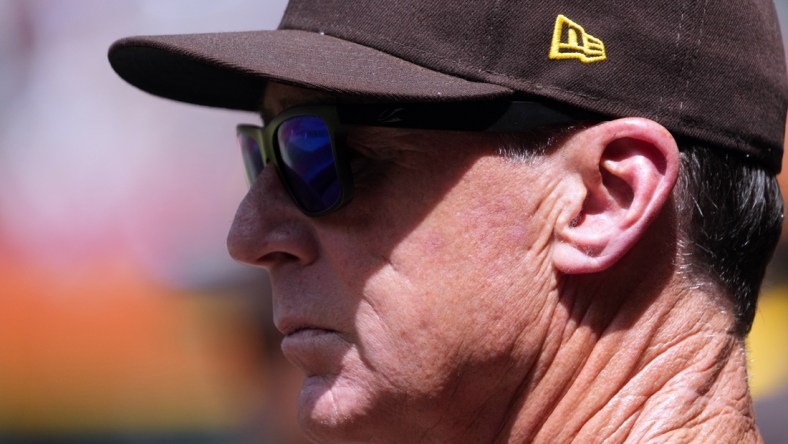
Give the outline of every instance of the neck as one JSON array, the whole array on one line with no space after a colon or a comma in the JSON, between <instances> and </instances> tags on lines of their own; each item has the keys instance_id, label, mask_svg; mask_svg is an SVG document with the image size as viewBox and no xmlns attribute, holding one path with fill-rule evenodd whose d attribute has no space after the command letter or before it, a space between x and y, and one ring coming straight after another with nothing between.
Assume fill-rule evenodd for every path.
<instances>
[{"instance_id":1,"label":"neck","mask_svg":"<svg viewBox=\"0 0 788 444\"><path fill-rule=\"evenodd\" d=\"M563 323L563 336L550 353L548 348L549 364L535 371L533 388L523 395L500 442L641 442L646 441L735 443L762 442L755 426L752 405L748 390L743 339L734 336L730 317L705 294L664 291L657 297L628 295L617 314L606 318L603 313L611 311L609 305L602 310L570 304L557 304L554 323Z\"/></svg>"}]
</instances>

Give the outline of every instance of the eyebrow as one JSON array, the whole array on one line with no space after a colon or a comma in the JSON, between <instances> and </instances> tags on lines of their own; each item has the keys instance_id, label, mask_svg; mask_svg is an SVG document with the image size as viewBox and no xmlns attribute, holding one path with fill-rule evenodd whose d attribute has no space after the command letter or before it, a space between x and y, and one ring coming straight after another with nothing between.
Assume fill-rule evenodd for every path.
<instances>
[{"instance_id":1,"label":"eyebrow","mask_svg":"<svg viewBox=\"0 0 788 444\"><path fill-rule=\"evenodd\" d=\"M272 108L268 107L261 103L261 107L260 114L263 122L268 122L273 119L276 114Z\"/></svg>"}]
</instances>

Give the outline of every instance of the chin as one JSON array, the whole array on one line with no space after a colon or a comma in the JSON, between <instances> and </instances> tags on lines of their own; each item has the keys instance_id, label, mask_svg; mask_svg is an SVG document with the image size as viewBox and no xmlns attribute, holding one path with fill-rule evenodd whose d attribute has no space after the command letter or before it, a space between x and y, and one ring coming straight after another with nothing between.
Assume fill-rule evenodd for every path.
<instances>
[{"instance_id":1,"label":"chin","mask_svg":"<svg viewBox=\"0 0 788 444\"><path fill-rule=\"evenodd\" d=\"M363 393L358 386L351 386L341 383L339 378L334 377L320 376L306 377L304 385L299 395L298 408L299 423L302 429L309 439L315 442L326 443L340 443L369 442L375 440L375 434L366 432L372 429L364 424L370 422L373 409L369 394Z\"/></svg>"}]
</instances>

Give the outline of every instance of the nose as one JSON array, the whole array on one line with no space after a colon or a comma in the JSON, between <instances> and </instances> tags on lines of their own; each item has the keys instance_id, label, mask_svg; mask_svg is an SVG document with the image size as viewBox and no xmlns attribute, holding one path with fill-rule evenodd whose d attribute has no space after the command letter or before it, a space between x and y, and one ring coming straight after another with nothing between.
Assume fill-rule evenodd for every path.
<instances>
[{"instance_id":1,"label":"nose","mask_svg":"<svg viewBox=\"0 0 788 444\"><path fill-rule=\"evenodd\" d=\"M305 266L315 261L319 250L311 219L306 216L296 207L283 187L273 167L267 167L262 171L237 209L227 240L228 253L237 261L266 268L270 270L287 263L294 263Z\"/></svg>"}]
</instances>

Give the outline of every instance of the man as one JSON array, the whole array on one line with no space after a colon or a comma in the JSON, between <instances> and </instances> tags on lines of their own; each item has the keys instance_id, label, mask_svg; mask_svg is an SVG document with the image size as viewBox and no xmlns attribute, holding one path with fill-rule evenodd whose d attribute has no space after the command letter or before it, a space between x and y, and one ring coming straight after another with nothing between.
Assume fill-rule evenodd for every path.
<instances>
[{"instance_id":1,"label":"man","mask_svg":"<svg viewBox=\"0 0 788 444\"><path fill-rule=\"evenodd\" d=\"M315 442L759 442L747 385L744 339L751 323L760 282L782 225L782 203L774 176L779 170L786 105L785 65L773 5L764 0L738 2L498 1L417 0L391 2L292 0L278 31L133 38L116 42L109 54L114 68L126 81L155 94L196 104L261 111L265 127L240 126L239 133L252 186L237 213L227 244L234 258L269 270L274 292L274 322L285 336L281 350L307 376L299 397L299 421Z\"/></svg>"}]
</instances>

